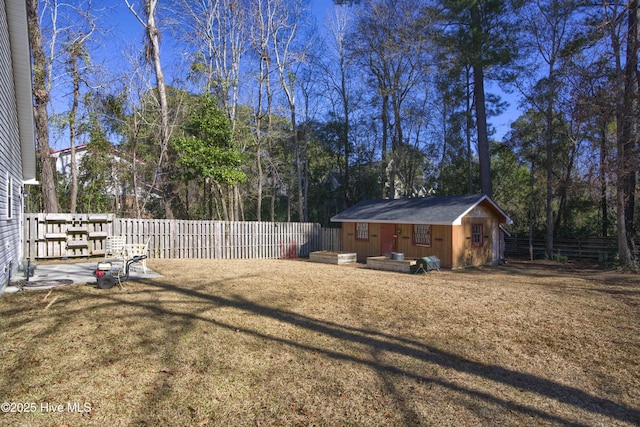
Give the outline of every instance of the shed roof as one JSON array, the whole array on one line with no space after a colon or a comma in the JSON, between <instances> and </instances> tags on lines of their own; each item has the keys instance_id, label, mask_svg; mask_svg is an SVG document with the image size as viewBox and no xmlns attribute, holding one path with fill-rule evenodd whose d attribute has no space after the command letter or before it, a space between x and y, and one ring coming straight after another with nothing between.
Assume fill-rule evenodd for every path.
<instances>
[{"instance_id":1,"label":"shed roof","mask_svg":"<svg viewBox=\"0 0 640 427\"><path fill-rule=\"evenodd\" d=\"M460 225L463 217L469 213L472 209L481 204L486 206L494 212L499 218L500 223L512 224L511 220L487 195L467 195L463 196L441 196L421 198L365 200L332 217L331 222L362 222L408 224Z\"/></svg>"}]
</instances>

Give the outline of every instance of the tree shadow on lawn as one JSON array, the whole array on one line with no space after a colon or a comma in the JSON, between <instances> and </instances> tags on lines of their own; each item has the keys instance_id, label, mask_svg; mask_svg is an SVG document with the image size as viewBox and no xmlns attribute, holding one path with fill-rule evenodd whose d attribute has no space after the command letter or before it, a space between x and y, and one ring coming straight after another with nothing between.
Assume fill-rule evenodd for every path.
<instances>
[{"instance_id":1,"label":"tree shadow on lawn","mask_svg":"<svg viewBox=\"0 0 640 427\"><path fill-rule=\"evenodd\" d=\"M478 363L460 356L417 341L380 332L317 319L289 311L261 305L237 295L232 299L209 294L196 290L154 280L143 281L147 285L212 303L219 307L231 307L299 327L341 340L368 346L374 356L373 361L340 352L302 343L204 317L192 311L166 313L186 319L208 322L217 326L262 339L280 343L306 351L317 352L333 359L352 362L372 368L384 376L393 375L415 379L420 382L430 383L518 412L565 425L581 425L539 409L509 401L485 392L471 389L440 378L423 375L381 362L375 355L383 351L405 356L483 378L510 386L526 392L531 392L592 413L606 416L616 420L637 423L640 419L640 409L623 406L611 400L595 396L577 388L533 375L519 372L496 365ZM139 305L155 312L163 312L157 308L134 302L121 301L127 304ZM414 419L415 414L405 408L404 415L408 423ZM387 389L393 390L388 378L383 378Z\"/></svg>"},{"instance_id":2,"label":"tree shadow on lawn","mask_svg":"<svg viewBox=\"0 0 640 427\"><path fill-rule=\"evenodd\" d=\"M602 273L605 271L595 268L589 268L572 264L563 264L551 261L533 261L511 260L506 263L497 265L479 266L471 266L452 270L456 273L465 274L477 274L480 272L486 275L492 275L505 274L537 278L546 277L578 277Z\"/></svg>"},{"instance_id":3,"label":"tree shadow on lawn","mask_svg":"<svg viewBox=\"0 0 640 427\"><path fill-rule=\"evenodd\" d=\"M452 273L470 277L481 275L484 277L512 275L521 278L531 278L525 284L552 288L565 289L584 291L591 291L613 295L619 295L636 296L640 295L640 278L637 274L586 268L575 268L566 265L549 262L544 263L523 261L515 261L504 265L484 267L480 266L454 270ZM557 281L552 283L543 281L545 279L566 279L561 282ZM574 279L584 281L576 285L567 280Z\"/></svg>"},{"instance_id":4,"label":"tree shadow on lawn","mask_svg":"<svg viewBox=\"0 0 640 427\"><path fill-rule=\"evenodd\" d=\"M142 309L151 316L169 316L169 321L161 320L168 330L163 332L166 339L159 348L146 347L145 352L167 351L180 345L180 333L175 333L176 328L182 333L194 328L197 321L205 322L234 332L300 349L306 352L314 352L336 360L351 362L375 370L383 381L385 390L395 397L406 425L414 425L419 417L413 408L409 407L395 387L393 378L410 378L422 383L429 383L477 400L512 411L562 425L582 425L541 409L505 399L493 394L461 385L436 376L429 376L384 362L383 353L387 352L433 364L465 374L476 376L548 398L584 411L609 417L614 420L635 423L640 422L640 409L627 407L608 399L599 397L579 389L533 375L520 372L497 365L479 363L421 342L368 329L344 325L253 302L239 295L229 298L206 293L205 288L186 288L156 279L138 281L149 288L126 293L107 292L99 294L101 302L92 309L108 312L110 307L126 305ZM203 314L214 308L233 308L302 328L343 341L365 345L373 357L369 359L264 333L254 329L212 319ZM54 312L40 312L41 317L50 316L55 320L21 348L24 363L42 364L44 362L29 359L30 354L43 338L69 332L69 321L77 321L87 308L68 306L63 310ZM168 392L170 385L169 372L156 372L153 390L146 394L147 404L140 408L155 408L159 402L172 398ZM110 364L133 356L125 352L109 354L96 354L91 362L97 365ZM165 291L189 297L188 301L155 299L154 294L162 295ZM10 373L5 370L3 388L10 391ZM150 297L141 302L126 296L133 294L143 294ZM125 318L105 319L105 328L111 322L125 322ZM69 301L83 294L64 291ZM169 307L173 302L187 305L179 308ZM18 327L11 321L7 321L4 328ZM140 418L154 414L139 414ZM34 382L25 379L22 384ZM86 296L93 298L97 293Z\"/></svg>"}]
</instances>

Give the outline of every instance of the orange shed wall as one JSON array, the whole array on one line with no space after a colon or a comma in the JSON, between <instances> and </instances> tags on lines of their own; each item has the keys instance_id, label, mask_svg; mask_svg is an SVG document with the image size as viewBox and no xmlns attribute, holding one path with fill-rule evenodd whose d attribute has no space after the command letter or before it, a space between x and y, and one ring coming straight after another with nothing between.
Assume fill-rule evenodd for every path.
<instances>
[{"instance_id":1,"label":"orange shed wall","mask_svg":"<svg viewBox=\"0 0 640 427\"><path fill-rule=\"evenodd\" d=\"M482 206L478 206L462 219L462 225L453 227L453 247L452 268L457 268L469 266L488 264L494 262L494 236L498 236L497 229L499 225L497 218L486 208ZM474 247L472 243L472 224L483 224L483 245L480 247Z\"/></svg>"},{"instance_id":2,"label":"orange shed wall","mask_svg":"<svg viewBox=\"0 0 640 427\"><path fill-rule=\"evenodd\" d=\"M498 242L494 242L494 237L499 235L498 230L499 224L498 219L492 210L481 204L468 213L462 220L462 225L455 226L435 225L431 226L432 239L431 246L418 246L413 244L413 224L400 224L396 226L400 232L397 236L397 252L404 253L406 259L412 259L436 255L440 260L441 268L459 268L468 266L488 264L495 261L494 247L499 248ZM355 223L342 223L342 252L357 252L358 261L365 262L368 256L380 256L380 232L383 224L369 223L369 237L367 241L355 239ZM472 246L472 225L477 223L483 224L483 245L479 247ZM384 224L385 228L393 225Z\"/></svg>"},{"instance_id":3,"label":"orange shed wall","mask_svg":"<svg viewBox=\"0 0 640 427\"><path fill-rule=\"evenodd\" d=\"M375 224L369 223L369 240L355 240L355 223L346 223L342 223L342 251L347 252L356 253L359 261L364 262L368 256L376 256L380 255L380 224Z\"/></svg>"},{"instance_id":4,"label":"orange shed wall","mask_svg":"<svg viewBox=\"0 0 640 427\"><path fill-rule=\"evenodd\" d=\"M431 225L431 246L420 246L413 244L413 225L409 224L402 224L398 226L401 232L398 237L398 252L404 253L405 258L419 258L427 256L437 256L440 260L440 264L442 268L451 268L451 226L435 225Z\"/></svg>"},{"instance_id":5,"label":"orange shed wall","mask_svg":"<svg viewBox=\"0 0 640 427\"><path fill-rule=\"evenodd\" d=\"M397 252L405 253L405 258L418 258L435 255L440 259L442 268L451 268L451 235L451 226L432 225L431 229L432 235L432 240L431 247L421 246L417 246L413 244L413 225L409 224L401 224L396 226L400 230L397 240ZM342 223L342 252L353 252L357 253L358 261L365 262L368 256L380 256L380 232L382 224L369 223L369 241L355 240L355 223ZM384 224L384 226L390 226L390 224Z\"/></svg>"}]
</instances>

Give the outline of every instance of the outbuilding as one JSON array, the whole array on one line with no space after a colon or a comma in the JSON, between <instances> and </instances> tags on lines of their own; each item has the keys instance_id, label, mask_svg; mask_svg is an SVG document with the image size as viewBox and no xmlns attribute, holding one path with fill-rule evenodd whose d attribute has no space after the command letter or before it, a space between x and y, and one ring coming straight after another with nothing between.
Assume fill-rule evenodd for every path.
<instances>
[{"instance_id":1,"label":"outbuilding","mask_svg":"<svg viewBox=\"0 0 640 427\"><path fill-rule=\"evenodd\" d=\"M428 256L437 256L440 260L440 266L444 268L454 268L497 263L503 258L504 249L503 245L502 226L513 223L505 212L492 200L486 195L467 195L463 196L441 196L420 198L365 200L332 217L330 221L342 223L342 252L356 252L358 261L363 262L369 257L402 253L404 257L417 259Z\"/></svg>"}]
</instances>

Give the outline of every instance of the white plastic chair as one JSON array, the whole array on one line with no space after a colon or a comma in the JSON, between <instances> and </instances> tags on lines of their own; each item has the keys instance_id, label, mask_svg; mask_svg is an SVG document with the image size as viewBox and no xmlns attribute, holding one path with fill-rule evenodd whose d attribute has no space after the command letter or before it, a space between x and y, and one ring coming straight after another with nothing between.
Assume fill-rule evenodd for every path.
<instances>
[{"instance_id":1,"label":"white plastic chair","mask_svg":"<svg viewBox=\"0 0 640 427\"><path fill-rule=\"evenodd\" d=\"M148 239L146 243L128 244L124 245L125 258L130 259L134 257L134 256L138 256L147 255L148 249L148 245L149 241ZM141 261L143 273L147 273L146 259Z\"/></svg>"},{"instance_id":2,"label":"white plastic chair","mask_svg":"<svg viewBox=\"0 0 640 427\"><path fill-rule=\"evenodd\" d=\"M125 246L125 236L116 235L114 236L108 236L105 241L105 260L110 259L116 258L124 263L126 261Z\"/></svg>"}]
</instances>

